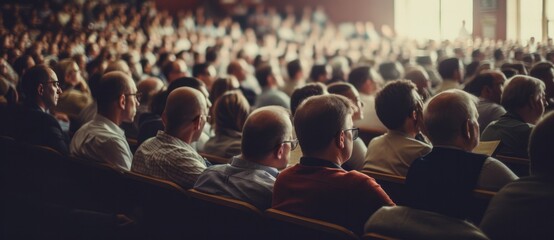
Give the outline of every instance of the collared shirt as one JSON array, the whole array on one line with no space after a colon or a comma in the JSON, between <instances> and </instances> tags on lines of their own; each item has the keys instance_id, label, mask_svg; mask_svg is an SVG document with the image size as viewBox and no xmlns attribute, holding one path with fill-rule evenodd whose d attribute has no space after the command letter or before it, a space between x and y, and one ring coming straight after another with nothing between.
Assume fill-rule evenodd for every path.
<instances>
[{"instance_id":1,"label":"collared shirt","mask_svg":"<svg viewBox=\"0 0 554 240\"><path fill-rule=\"evenodd\" d=\"M194 188L202 192L224 196L248 202L260 209L266 209L271 206L271 202L274 183L279 171L275 168L263 165L242 159L239 157L234 157L230 164L211 166L202 173L196 182Z\"/></svg>"},{"instance_id":2,"label":"collared shirt","mask_svg":"<svg viewBox=\"0 0 554 240\"><path fill-rule=\"evenodd\" d=\"M125 170L130 170L132 162L133 155L130 149L123 130L113 122L100 114L96 114L93 120L82 126L75 134L70 144L70 154L77 157L94 161L105 162L109 162Z\"/></svg>"},{"instance_id":3,"label":"collared shirt","mask_svg":"<svg viewBox=\"0 0 554 240\"><path fill-rule=\"evenodd\" d=\"M480 128L481 134L487 126L493 121L497 120L503 115L506 113L506 110L500 105L494 102L487 100L488 99L479 98L479 102L477 105L477 110L479 114L478 121Z\"/></svg>"},{"instance_id":4,"label":"collared shirt","mask_svg":"<svg viewBox=\"0 0 554 240\"><path fill-rule=\"evenodd\" d=\"M207 167L203 157L199 155L193 147L179 139L168 134L163 131L158 131L156 137L146 140L137 150L133 160L132 171L135 172L175 182L184 188L191 188L198 177Z\"/></svg>"},{"instance_id":5,"label":"collared shirt","mask_svg":"<svg viewBox=\"0 0 554 240\"><path fill-rule=\"evenodd\" d=\"M431 151L432 147L431 145L411 137L404 133L399 131L389 130L389 132L381 136L376 137L369 143L365 159L364 169L402 176L406 176L406 175L411 164L414 160L427 154Z\"/></svg>"},{"instance_id":6,"label":"collared shirt","mask_svg":"<svg viewBox=\"0 0 554 240\"><path fill-rule=\"evenodd\" d=\"M318 167L325 167L330 168L343 169L339 165L330 161L322 159L310 157L302 157L300 160L300 164L305 165L303 166Z\"/></svg>"}]
</instances>

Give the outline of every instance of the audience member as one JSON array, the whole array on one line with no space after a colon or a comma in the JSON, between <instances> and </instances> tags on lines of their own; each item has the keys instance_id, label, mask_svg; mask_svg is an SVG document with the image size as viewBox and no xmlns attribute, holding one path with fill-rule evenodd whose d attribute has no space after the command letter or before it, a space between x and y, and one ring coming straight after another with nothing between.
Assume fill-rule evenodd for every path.
<instances>
[{"instance_id":1,"label":"audience member","mask_svg":"<svg viewBox=\"0 0 554 240\"><path fill-rule=\"evenodd\" d=\"M296 133L304 154L299 164L289 168L280 173L275 182L272 207L276 209L337 224L344 226L358 234L362 232L363 224L380 206L395 205L389 197L373 179L357 171L346 171L339 167L351 157L353 141L357 138L357 128L353 128L352 116L353 112L353 107L349 100L344 97L336 95L323 95L321 96L314 96L301 103L294 116L294 124Z\"/></svg>"},{"instance_id":2,"label":"audience member","mask_svg":"<svg viewBox=\"0 0 554 240\"><path fill-rule=\"evenodd\" d=\"M381 122L378 118L375 109L375 95L380 89L382 82L381 78L376 71L368 66L363 66L352 69L348 77L348 82L352 84L359 92L361 100L364 104L363 109L364 117L354 123L356 126L365 130L371 130L377 132L383 133L387 131L386 127Z\"/></svg>"},{"instance_id":3,"label":"audience member","mask_svg":"<svg viewBox=\"0 0 554 240\"><path fill-rule=\"evenodd\" d=\"M379 118L388 128L388 132L371 140L366 153L364 169L390 174L402 176L406 176L411 163L418 158L426 155L431 151L432 146L421 139L416 138L422 129L423 121L422 116L423 104L414 84L406 80L391 81L377 94L375 99L376 111Z\"/></svg>"},{"instance_id":4,"label":"audience member","mask_svg":"<svg viewBox=\"0 0 554 240\"><path fill-rule=\"evenodd\" d=\"M216 70L214 66L208 63L198 63L194 65L192 69L192 73L193 77L197 78L203 82L208 90L209 91L211 91L212 87L213 84L216 79L216 74L217 74Z\"/></svg>"},{"instance_id":5,"label":"audience member","mask_svg":"<svg viewBox=\"0 0 554 240\"><path fill-rule=\"evenodd\" d=\"M552 110L554 107L554 64L550 62L543 61L535 64L530 70L529 75L538 79L544 82L545 86L545 96L548 104L547 107L548 110Z\"/></svg>"},{"instance_id":6,"label":"audience member","mask_svg":"<svg viewBox=\"0 0 554 240\"><path fill-rule=\"evenodd\" d=\"M145 141L138 149L133 160L132 171L172 181L178 184L184 188L191 188L194 184L198 177L206 168L207 164L203 157L199 155L195 149L190 144L196 141L202 133L204 125L209 117L206 97L198 90L188 87L180 87L169 93L162 118L165 126L164 131L158 131L156 136Z\"/></svg>"},{"instance_id":7,"label":"audience member","mask_svg":"<svg viewBox=\"0 0 554 240\"><path fill-rule=\"evenodd\" d=\"M503 73L496 71L490 71L476 75L465 87L464 90L474 95L480 99L477 105L478 116L478 121L481 131L481 132L493 121L497 120L507 112L500 104L505 82L507 81Z\"/></svg>"},{"instance_id":8,"label":"audience member","mask_svg":"<svg viewBox=\"0 0 554 240\"><path fill-rule=\"evenodd\" d=\"M135 116L137 107L139 106L139 100L137 96L137 89L133 80L130 76L123 72L119 71L106 73L101 79L96 87L96 100L98 107L97 114L92 120L81 127L74 135L70 145L70 154L83 159L101 162L107 162L125 170L130 170L133 156L123 130L118 126L123 122L132 122Z\"/></svg>"},{"instance_id":9,"label":"audience member","mask_svg":"<svg viewBox=\"0 0 554 240\"><path fill-rule=\"evenodd\" d=\"M247 77L246 66L246 62L242 60L238 60L230 63L229 64L227 68L227 74L237 79L240 85L239 87L241 91L245 97L248 101L249 105L254 106L255 104L256 99L257 95L255 91L254 90L244 86L244 82L246 81Z\"/></svg>"},{"instance_id":10,"label":"audience member","mask_svg":"<svg viewBox=\"0 0 554 240\"><path fill-rule=\"evenodd\" d=\"M546 103L545 94L545 84L538 79L531 77L521 75L517 75L509 80L502 94L501 104L508 112L502 116L497 120L492 122L486 127L481 136L483 141L501 140L502 145L498 153L505 155L527 158L528 154L527 152L529 136L534 125L540 119L544 112Z\"/></svg>"},{"instance_id":11,"label":"audience member","mask_svg":"<svg viewBox=\"0 0 554 240\"><path fill-rule=\"evenodd\" d=\"M286 67L288 75L288 81L285 82L285 86L283 87L283 91L289 96L291 96L295 89L296 89L305 85L306 81L305 82L304 72L302 66L302 65L299 59L297 59L287 63Z\"/></svg>"},{"instance_id":12,"label":"audience member","mask_svg":"<svg viewBox=\"0 0 554 240\"><path fill-rule=\"evenodd\" d=\"M214 106L215 128L215 136L209 139L204 146L203 151L210 154L229 159L241 153L241 142L243 126L249 114L250 107L245 97L239 91L229 91L220 97L216 102Z\"/></svg>"},{"instance_id":13,"label":"audience member","mask_svg":"<svg viewBox=\"0 0 554 240\"><path fill-rule=\"evenodd\" d=\"M433 145L432 151L425 156L414 160L410 167L406 178L407 196L407 206L417 209L439 213L448 216L463 219L468 218L471 197L474 189L479 188L495 191L517 178L515 174L501 162L485 155L477 154L471 152L477 145L479 141L479 126L477 120L476 98L460 90L449 90L438 94L431 99L425 108L423 115L424 124L427 134Z\"/></svg>"},{"instance_id":14,"label":"audience member","mask_svg":"<svg viewBox=\"0 0 554 240\"><path fill-rule=\"evenodd\" d=\"M354 107L354 112L352 115L352 122L363 118L363 103L360 98L358 91L351 84L344 82L337 82L329 85L327 89L329 93L341 95L349 99ZM363 167L365 159L365 156L367 149L362 139L358 138L353 141L353 146L352 155L348 161L341 166L347 171L354 170L361 170Z\"/></svg>"},{"instance_id":15,"label":"audience member","mask_svg":"<svg viewBox=\"0 0 554 240\"><path fill-rule=\"evenodd\" d=\"M68 115L72 119L77 119L81 111L87 107L93 100L88 85L81 75L79 67L75 61L71 59L64 59L58 63L55 69L62 88L63 92L59 97L59 102L55 109L56 112L60 112Z\"/></svg>"},{"instance_id":16,"label":"audience member","mask_svg":"<svg viewBox=\"0 0 554 240\"><path fill-rule=\"evenodd\" d=\"M453 89L461 89L461 84L464 78L463 64L460 59L454 58L449 58L444 60L439 63L438 70L443 80L441 84L437 87L436 94L446 90Z\"/></svg>"},{"instance_id":17,"label":"audience member","mask_svg":"<svg viewBox=\"0 0 554 240\"><path fill-rule=\"evenodd\" d=\"M25 71L19 83L20 94L23 98L23 103L19 106L9 106L6 113L0 119L0 133L14 138L19 141L49 147L63 154L68 154L68 136L63 132L59 123L50 113L50 109L57 105L60 94L62 93L57 76L52 69L44 65L36 65Z\"/></svg>"},{"instance_id":18,"label":"audience member","mask_svg":"<svg viewBox=\"0 0 554 240\"><path fill-rule=\"evenodd\" d=\"M262 88L262 93L257 96L256 101L254 108L273 105L280 106L286 108L290 108L290 99L288 95L279 89L283 86L283 81L281 77L274 74L272 69L270 65L264 65L257 67L255 75L259 83Z\"/></svg>"},{"instance_id":19,"label":"audience member","mask_svg":"<svg viewBox=\"0 0 554 240\"><path fill-rule=\"evenodd\" d=\"M409 68L406 73L405 78L411 81L416 85L418 94L419 94L424 102L435 94L433 92L431 89L431 82L428 74L425 70L425 69L419 66L416 67L410 68Z\"/></svg>"},{"instance_id":20,"label":"audience member","mask_svg":"<svg viewBox=\"0 0 554 240\"><path fill-rule=\"evenodd\" d=\"M289 113L286 109L276 106L269 106L257 109L248 117L244 125L241 146L242 154L233 158L230 164L211 166L202 173L196 182L194 188L200 191L233 198L248 202L262 210L271 207L271 202L274 183L280 169L284 169L287 165L291 152L298 145L298 141L292 137L292 126Z\"/></svg>"},{"instance_id":21,"label":"audience member","mask_svg":"<svg viewBox=\"0 0 554 240\"><path fill-rule=\"evenodd\" d=\"M519 179L507 185L498 192L491 201L481 223L481 229L492 239L547 239L554 236L554 217L554 207L551 205L554 200L554 164L552 157L552 147L554 127L554 113L549 113L538 123L532 131L529 143L530 168L531 176Z\"/></svg>"}]
</instances>

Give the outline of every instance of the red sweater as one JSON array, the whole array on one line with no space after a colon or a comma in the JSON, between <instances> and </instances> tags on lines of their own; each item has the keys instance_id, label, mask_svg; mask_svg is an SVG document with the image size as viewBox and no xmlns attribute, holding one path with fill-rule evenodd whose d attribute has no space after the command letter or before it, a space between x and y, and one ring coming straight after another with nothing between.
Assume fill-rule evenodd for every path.
<instances>
[{"instance_id":1,"label":"red sweater","mask_svg":"<svg viewBox=\"0 0 554 240\"><path fill-rule=\"evenodd\" d=\"M299 215L322 220L343 226L358 234L362 233L364 224L372 214L382 206L394 206L394 203L374 179L357 171L348 172L340 168L316 166L307 166L298 164L279 173L274 186L272 208Z\"/></svg>"}]
</instances>

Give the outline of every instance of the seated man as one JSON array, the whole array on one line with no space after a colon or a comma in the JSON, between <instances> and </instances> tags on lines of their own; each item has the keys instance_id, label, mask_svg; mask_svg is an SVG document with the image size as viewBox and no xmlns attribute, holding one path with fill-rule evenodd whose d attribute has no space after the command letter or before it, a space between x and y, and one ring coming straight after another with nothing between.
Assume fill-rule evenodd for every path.
<instances>
[{"instance_id":1,"label":"seated man","mask_svg":"<svg viewBox=\"0 0 554 240\"><path fill-rule=\"evenodd\" d=\"M162 117L165 127L165 131L158 131L156 136L145 141L137 150L133 162L132 171L143 174L172 181L186 189L191 188L194 184L200 174L206 169L207 165L203 157L190 145L199 138L202 133L205 124L209 119L206 97L198 90L188 87L181 87L174 90L169 94Z\"/></svg>"},{"instance_id":2,"label":"seated man","mask_svg":"<svg viewBox=\"0 0 554 240\"><path fill-rule=\"evenodd\" d=\"M56 75L53 70L45 65L37 65L27 70L23 75L20 84L20 89L24 98L22 106L6 109L7 113L0 118L0 135L5 135L10 136L20 141L36 145L40 145L49 147L63 154L68 154L68 137L62 130L57 120L49 113L49 109L56 106L59 96L62 92Z\"/></svg>"},{"instance_id":3,"label":"seated man","mask_svg":"<svg viewBox=\"0 0 554 240\"><path fill-rule=\"evenodd\" d=\"M378 94L375 99L376 112L379 118L383 123L389 129L387 133L371 140L365 158L365 162L364 169L402 176L406 176L409 167L414 159L421 157L427 154L431 151L432 146L426 142L416 139L416 135L420 133L422 121L422 102L415 85L411 82L407 80L399 80L388 83Z\"/></svg>"},{"instance_id":4,"label":"seated man","mask_svg":"<svg viewBox=\"0 0 554 240\"><path fill-rule=\"evenodd\" d=\"M273 186L279 170L285 168L290 157L290 152L299 144L292 136L292 125L289 112L282 107L274 106L258 108L247 119L244 125L242 140L242 155L234 156L230 164L211 166L202 173L196 182L194 188L200 191L233 198L248 202L262 210L271 207L271 202L273 190Z\"/></svg>"},{"instance_id":5,"label":"seated man","mask_svg":"<svg viewBox=\"0 0 554 240\"><path fill-rule=\"evenodd\" d=\"M101 78L96 87L97 114L92 120L81 127L74 135L70 145L70 153L74 156L88 160L111 163L116 166L125 170L130 170L133 156L125 136L124 131L118 126L123 122L133 122L139 102L136 85L130 76L120 71L114 71L106 74Z\"/></svg>"},{"instance_id":6,"label":"seated man","mask_svg":"<svg viewBox=\"0 0 554 240\"><path fill-rule=\"evenodd\" d=\"M529 144L530 168L531 175L512 182L500 190L491 201L481 223L481 229L492 239L548 239L554 237L554 207L552 204L554 201L554 164L552 152L552 143L554 140L554 113L548 114L536 125L531 134Z\"/></svg>"},{"instance_id":7,"label":"seated man","mask_svg":"<svg viewBox=\"0 0 554 240\"><path fill-rule=\"evenodd\" d=\"M471 197L474 189L479 188L495 191L517 178L515 174L501 162L485 155L471 153L479 141L479 126L477 122L476 98L461 90L447 90L430 99L423 113L423 122L434 148L428 155L417 159L411 164L406 178L407 198L407 206L417 209L436 212L445 215L463 219L467 217Z\"/></svg>"},{"instance_id":8,"label":"seated man","mask_svg":"<svg viewBox=\"0 0 554 240\"><path fill-rule=\"evenodd\" d=\"M480 229L471 223L462 219L454 218L433 212L410 208L405 206L395 206L393 207L382 207L370 217L365 226L365 232L375 233L396 239L434 239L439 240L444 239L485 240L489 239Z\"/></svg>"},{"instance_id":9,"label":"seated man","mask_svg":"<svg viewBox=\"0 0 554 240\"><path fill-rule=\"evenodd\" d=\"M504 155L528 158L527 148L529 136L534 125L544 113L546 104L545 91L545 84L540 80L532 77L521 75L516 75L509 81L502 94L502 98L501 103L508 112L502 116L498 120L491 123L486 127L481 136L483 141L501 140L502 146L498 153Z\"/></svg>"},{"instance_id":10,"label":"seated man","mask_svg":"<svg viewBox=\"0 0 554 240\"><path fill-rule=\"evenodd\" d=\"M477 107L479 116L478 121L482 132L492 121L498 120L507 111L500 105L501 101L501 96L503 92L504 84L506 82L506 78L502 72L496 71L491 71L479 74L465 86L464 90L480 98Z\"/></svg>"},{"instance_id":11,"label":"seated man","mask_svg":"<svg viewBox=\"0 0 554 240\"><path fill-rule=\"evenodd\" d=\"M340 166L351 157L353 141L357 138L357 128L353 128L352 116L353 112L353 107L349 99L342 96L334 95L312 96L302 103L296 111L294 118L295 130L303 151L303 156L298 164L285 170L278 176L274 186L272 208L341 225L358 234L362 232L364 222L380 207L394 205L393 201L389 197L373 179L357 171L346 171Z\"/></svg>"},{"instance_id":12,"label":"seated man","mask_svg":"<svg viewBox=\"0 0 554 240\"><path fill-rule=\"evenodd\" d=\"M358 91L360 96L360 99L363 103L363 110L364 116L355 122L355 125L363 129L382 133L386 132L386 128L377 116L375 108L375 95L380 89L383 81L382 78L375 70L368 66L360 66L353 69L348 76L348 82L352 84Z\"/></svg>"}]
</instances>

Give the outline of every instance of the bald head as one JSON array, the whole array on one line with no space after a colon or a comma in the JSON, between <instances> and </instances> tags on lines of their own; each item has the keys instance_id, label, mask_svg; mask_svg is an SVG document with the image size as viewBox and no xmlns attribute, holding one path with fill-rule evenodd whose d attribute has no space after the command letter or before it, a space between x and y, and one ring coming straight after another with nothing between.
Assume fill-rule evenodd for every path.
<instances>
[{"instance_id":1,"label":"bald head","mask_svg":"<svg viewBox=\"0 0 554 240\"><path fill-rule=\"evenodd\" d=\"M242 143L242 154L247 160L256 161L261 159L268 155L281 143L292 138L292 124L290 118L290 112L283 107L275 106L268 106L266 107L258 108L250 114L245 123L243 128Z\"/></svg>"},{"instance_id":2,"label":"bald head","mask_svg":"<svg viewBox=\"0 0 554 240\"><path fill-rule=\"evenodd\" d=\"M137 90L142 94L141 103L142 104L148 104L153 96L163 89L164 85L163 81L158 78L154 77L150 77L138 82Z\"/></svg>"},{"instance_id":3,"label":"bald head","mask_svg":"<svg viewBox=\"0 0 554 240\"><path fill-rule=\"evenodd\" d=\"M468 120L477 121L478 114L476 108L477 98L463 91L455 89L443 92L431 98L425 108L423 116L424 122L429 138L434 145L449 145L462 134L462 127L465 126Z\"/></svg>"},{"instance_id":4,"label":"bald head","mask_svg":"<svg viewBox=\"0 0 554 240\"><path fill-rule=\"evenodd\" d=\"M168 97L163 115L165 120L166 132L171 133L178 131L180 127L185 126L190 123L191 124L201 115L207 115L206 97L199 91L189 87L180 87L171 92Z\"/></svg>"}]
</instances>

